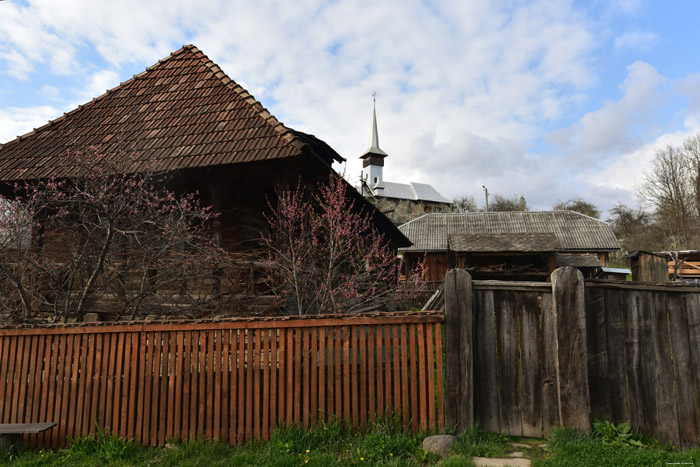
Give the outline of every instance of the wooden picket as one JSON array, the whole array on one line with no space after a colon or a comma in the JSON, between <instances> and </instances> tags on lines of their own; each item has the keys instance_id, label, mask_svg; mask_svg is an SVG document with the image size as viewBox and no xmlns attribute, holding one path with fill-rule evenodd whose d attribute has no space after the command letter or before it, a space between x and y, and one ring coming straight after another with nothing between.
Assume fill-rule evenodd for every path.
<instances>
[{"instance_id":1,"label":"wooden picket","mask_svg":"<svg viewBox=\"0 0 700 467\"><path fill-rule=\"evenodd\" d=\"M99 429L137 440L145 445L162 445L169 439L217 438L236 443L256 438L268 439L277 425L297 424L306 428L337 417L358 428L390 412L400 416L407 427L432 431L444 427L442 340L442 315L436 312L367 314L363 315L268 319L245 319L203 322L40 326L0 328L0 423L58 422L58 426L45 434L27 436L24 442L52 449L65 445L67 439L84 436Z\"/></svg>"}]
</instances>

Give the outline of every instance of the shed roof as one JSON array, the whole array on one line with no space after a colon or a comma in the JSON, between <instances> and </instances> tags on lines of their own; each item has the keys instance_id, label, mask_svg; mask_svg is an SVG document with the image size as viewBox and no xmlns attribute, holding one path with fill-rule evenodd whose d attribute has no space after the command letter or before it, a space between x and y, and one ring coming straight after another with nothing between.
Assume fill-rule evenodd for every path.
<instances>
[{"instance_id":1,"label":"shed roof","mask_svg":"<svg viewBox=\"0 0 700 467\"><path fill-rule=\"evenodd\" d=\"M474 234L490 236L494 234L512 234L553 233L558 240L562 251L609 251L619 249L619 244L610 226L594 218L572 211L518 211L512 212L437 213L424 215L398 227L414 245L400 251L444 251L448 249L448 237L452 234Z\"/></svg>"},{"instance_id":2,"label":"shed roof","mask_svg":"<svg viewBox=\"0 0 700 467\"><path fill-rule=\"evenodd\" d=\"M105 153L115 153L119 150L134 151L144 160L152 161L151 169L186 168L236 164L306 155L316 156L328 164L344 159L325 143L314 137L286 127L267 111L252 95L231 79L213 62L195 46L188 44L137 75L89 102L35 130L0 146L0 181L70 176L72 172L62 154L71 149L77 150L97 146Z\"/></svg>"},{"instance_id":3,"label":"shed roof","mask_svg":"<svg viewBox=\"0 0 700 467\"><path fill-rule=\"evenodd\" d=\"M602 266L600 260L596 255L582 254L574 254L558 253L555 258L555 267L561 267L568 266L580 268L590 267L597 268Z\"/></svg>"},{"instance_id":4,"label":"shed roof","mask_svg":"<svg viewBox=\"0 0 700 467\"><path fill-rule=\"evenodd\" d=\"M553 252L559 249L559 241L554 233L497 233L488 235L480 234L452 234L448 235L448 243L450 250L457 252L504 252L502 253L525 252L534 253Z\"/></svg>"}]
</instances>

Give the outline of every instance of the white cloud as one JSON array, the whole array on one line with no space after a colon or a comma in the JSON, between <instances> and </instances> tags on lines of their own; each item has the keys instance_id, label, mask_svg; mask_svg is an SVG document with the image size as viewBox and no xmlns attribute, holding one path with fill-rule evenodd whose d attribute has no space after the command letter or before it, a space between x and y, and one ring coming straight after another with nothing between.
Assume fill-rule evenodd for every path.
<instances>
[{"instance_id":1,"label":"white cloud","mask_svg":"<svg viewBox=\"0 0 700 467\"><path fill-rule=\"evenodd\" d=\"M62 113L59 109L49 106L39 106L37 107L15 108L0 109L0 143L9 141L47 123L49 119L55 119Z\"/></svg>"},{"instance_id":2,"label":"white cloud","mask_svg":"<svg viewBox=\"0 0 700 467\"><path fill-rule=\"evenodd\" d=\"M629 31L617 36L614 40L614 45L616 49L649 49L659 41L659 37L656 33L649 31Z\"/></svg>"}]
</instances>

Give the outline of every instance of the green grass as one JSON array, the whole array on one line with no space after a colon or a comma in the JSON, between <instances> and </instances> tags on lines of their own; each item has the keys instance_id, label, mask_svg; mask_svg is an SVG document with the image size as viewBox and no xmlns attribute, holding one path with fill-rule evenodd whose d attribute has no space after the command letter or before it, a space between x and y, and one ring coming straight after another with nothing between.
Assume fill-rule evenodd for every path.
<instances>
[{"instance_id":1,"label":"green grass","mask_svg":"<svg viewBox=\"0 0 700 467\"><path fill-rule=\"evenodd\" d=\"M244 466L266 467L307 466L426 466L437 465L440 459L423 451L420 446L424 435L404 431L398 419L386 418L374 424L365 433L357 433L341 422L333 421L309 430L294 427L277 430L268 442L258 441L239 446L231 446L224 442L209 441L171 442L166 447L150 448L102 432L73 441L69 447L55 452L26 449L21 452L0 452L0 465L15 466L182 466L189 467ZM501 457L514 450L510 443L515 442L528 446L520 449L532 461L535 467L592 465L604 467L611 466L666 465L670 463L687 463L700 466L700 449L677 452L671 447L649 437L626 431L624 424L616 426L603 421L590 433L558 428L547 440L506 436L502 434L485 432L474 426L459 435L451 456L439 463L444 467L471 466L473 456Z\"/></svg>"}]
</instances>

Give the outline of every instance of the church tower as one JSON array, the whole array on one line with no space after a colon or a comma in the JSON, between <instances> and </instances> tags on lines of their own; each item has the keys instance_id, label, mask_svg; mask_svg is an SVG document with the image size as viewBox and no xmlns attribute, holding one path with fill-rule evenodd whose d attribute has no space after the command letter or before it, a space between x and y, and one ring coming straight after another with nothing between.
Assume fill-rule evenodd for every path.
<instances>
[{"instance_id":1,"label":"church tower","mask_svg":"<svg viewBox=\"0 0 700 467\"><path fill-rule=\"evenodd\" d=\"M368 172L368 176L366 182L374 191L375 188L382 189L384 159L388 155L379 146L376 112L376 92L373 97L373 116L371 132L370 146L368 150L359 158L363 160L363 169L369 167Z\"/></svg>"}]
</instances>

